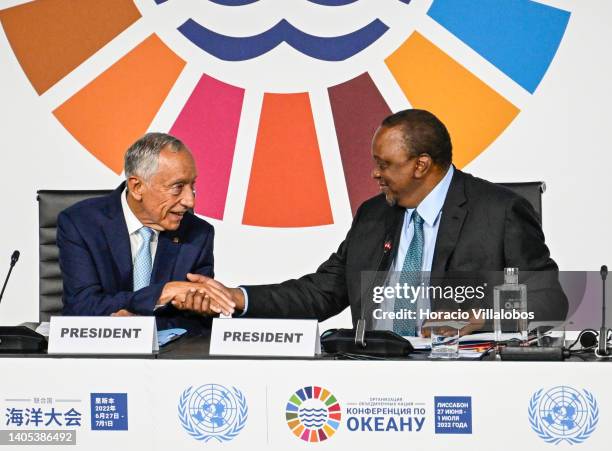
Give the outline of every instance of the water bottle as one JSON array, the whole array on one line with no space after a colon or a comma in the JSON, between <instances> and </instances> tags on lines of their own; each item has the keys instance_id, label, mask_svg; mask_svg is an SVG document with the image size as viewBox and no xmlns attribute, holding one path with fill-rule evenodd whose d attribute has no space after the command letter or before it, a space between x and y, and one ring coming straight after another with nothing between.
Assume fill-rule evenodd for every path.
<instances>
[{"instance_id":1,"label":"water bottle","mask_svg":"<svg viewBox=\"0 0 612 451\"><path fill-rule=\"evenodd\" d=\"M498 342L502 341L502 332L519 332L521 342L525 343L528 339L527 296L527 288L525 284L518 284L519 271L518 268L504 268L504 283L494 287L494 326L495 340ZM504 321L504 325L510 325L509 329L502 331L502 318Z\"/></svg>"}]
</instances>

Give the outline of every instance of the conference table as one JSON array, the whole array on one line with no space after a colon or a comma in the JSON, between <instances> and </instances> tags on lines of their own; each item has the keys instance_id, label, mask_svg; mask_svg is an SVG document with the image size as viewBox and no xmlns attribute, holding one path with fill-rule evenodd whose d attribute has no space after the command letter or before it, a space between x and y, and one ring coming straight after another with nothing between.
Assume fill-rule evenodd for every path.
<instances>
[{"instance_id":1,"label":"conference table","mask_svg":"<svg viewBox=\"0 0 612 451\"><path fill-rule=\"evenodd\" d=\"M35 449L52 444L52 449L117 450L200 450L205 448L285 450L306 449L370 450L374 449L455 450L493 449L498 450L543 449L576 444L582 449L607 449L607 429L612 423L612 364L589 357L573 357L563 362L502 362L492 352L483 360L433 361L425 354L416 354L403 359L381 360L346 360L323 354L314 358L260 358L214 357L208 355L208 337L184 337L151 355L113 356L2 355L0 377L3 419L0 431L0 447L7 449Z\"/></svg>"}]
</instances>

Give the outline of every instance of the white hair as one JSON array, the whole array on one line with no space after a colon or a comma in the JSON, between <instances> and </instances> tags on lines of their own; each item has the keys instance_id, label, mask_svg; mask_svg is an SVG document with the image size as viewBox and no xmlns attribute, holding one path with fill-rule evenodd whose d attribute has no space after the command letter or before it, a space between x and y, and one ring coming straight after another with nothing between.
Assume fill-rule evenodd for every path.
<instances>
[{"instance_id":1,"label":"white hair","mask_svg":"<svg viewBox=\"0 0 612 451\"><path fill-rule=\"evenodd\" d=\"M125 155L124 162L124 170L126 178L136 175L148 181L155 173L158 167L159 154L164 148L168 148L171 152L189 151L183 143L178 139L166 133L153 132L146 134L129 147Z\"/></svg>"}]
</instances>

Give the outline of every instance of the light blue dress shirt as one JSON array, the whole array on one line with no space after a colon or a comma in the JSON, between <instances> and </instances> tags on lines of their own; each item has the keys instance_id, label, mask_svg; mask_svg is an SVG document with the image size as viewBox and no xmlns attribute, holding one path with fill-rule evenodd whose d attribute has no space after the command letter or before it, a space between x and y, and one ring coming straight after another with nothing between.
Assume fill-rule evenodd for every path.
<instances>
[{"instance_id":1,"label":"light blue dress shirt","mask_svg":"<svg viewBox=\"0 0 612 451\"><path fill-rule=\"evenodd\" d=\"M417 212L424 220L423 225L424 242L421 271L429 273L431 269L442 210L454 172L452 164L444 176L433 189L421 202L416 208ZM386 285L393 286L399 282L399 278L409 246L414 234L414 223L410 220L414 209L406 209L399 243L397 255L390 268L391 272ZM386 319L374 320L374 329L393 330L393 320ZM387 300L380 304L380 308L388 312L394 310L394 300ZM417 302L417 311L429 308L429 301L420 297ZM422 323L419 319L419 328Z\"/></svg>"}]
</instances>

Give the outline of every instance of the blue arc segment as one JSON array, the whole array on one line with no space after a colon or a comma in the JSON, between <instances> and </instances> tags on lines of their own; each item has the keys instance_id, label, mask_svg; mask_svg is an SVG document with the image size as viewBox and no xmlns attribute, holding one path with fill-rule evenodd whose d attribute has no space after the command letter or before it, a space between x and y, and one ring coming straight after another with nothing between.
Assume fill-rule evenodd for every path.
<instances>
[{"instance_id":1,"label":"blue arc segment","mask_svg":"<svg viewBox=\"0 0 612 451\"><path fill-rule=\"evenodd\" d=\"M326 6L340 6L349 4L354 3L359 0L308 0L309 2Z\"/></svg>"},{"instance_id":2,"label":"blue arc segment","mask_svg":"<svg viewBox=\"0 0 612 451\"><path fill-rule=\"evenodd\" d=\"M435 0L428 12L429 16L460 39L529 92L533 93L541 81L555 55L566 29L571 12L527 0L473 0L469 2L462 0Z\"/></svg>"},{"instance_id":3,"label":"blue arc segment","mask_svg":"<svg viewBox=\"0 0 612 451\"><path fill-rule=\"evenodd\" d=\"M257 2L258 0L208 0L211 1L211 2L226 6L241 6ZM169 0L154 0L156 4L161 4L166 2Z\"/></svg>"},{"instance_id":4,"label":"blue arc segment","mask_svg":"<svg viewBox=\"0 0 612 451\"><path fill-rule=\"evenodd\" d=\"M286 407L286 410L289 412L296 412L300 409L298 407L291 403L288 403Z\"/></svg>"},{"instance_id":5,"label":"blue arc segment","mask_svg":"<svg viewBox=\"0 0 612 451\"><path fill-rule=\"evenodd\" d=\"M297 396L303 401L305 401L307 399L304 392L304 387L297 392L296 393Z\"/></svg>"},{"instance_id":6,"label":"blue arc segment","mask_svg":"<svg viewBox=\"0 0 612 451\"><path fill-rule=\"evenodd\" d=\"M348 59L369 46L380 38L389 29L382 21L376 19L359 30L345 35L333 37L321 37L308 34L291 25L287 20L283 19L270 29L261 34L248 37L234 37L222 35L204 27L192 19L189 19L177 29L181 34L203 50L224 61L241 61L255 58L268 52L284 42L300 52L313 58L326 61L340 61Z\"/></svg>"},{"instance_id":7,"label":"blue arc segment","mask_svg":"<svg viewBox=\"0 0 612 451\"><path fill-rule=\"evenodd\" d=\"M211 2L226 6L242 6L257 2L258 0L208 0L211 1Z\"/></svg>"}]
</instances>

